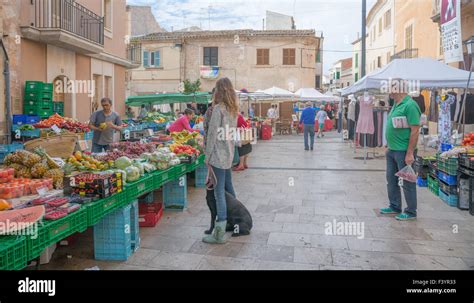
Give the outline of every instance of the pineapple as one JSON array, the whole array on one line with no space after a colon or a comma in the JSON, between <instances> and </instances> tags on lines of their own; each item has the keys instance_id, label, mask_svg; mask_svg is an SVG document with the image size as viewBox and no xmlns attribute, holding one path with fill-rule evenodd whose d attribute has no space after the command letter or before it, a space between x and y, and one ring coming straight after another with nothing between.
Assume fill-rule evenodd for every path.
<instances>
[{"instance_id":1,"label":"pineapple","mask_svg":"<svg viewBox=\"0 0 474 303\"><path fill-rule=\"evenodd\" d=\"M10 163L22 164L22 160L18 151L17 152L11 153L6 156L4 162L5 164Z\"/></svg>"},{"instance_id":2,"label":"pineapple","mask_svg":"<svg viewBox=\"0 0 474 303\"><path fill-rule=\"evenodd\" d=\"M47 165L46 161L45 161L35 164L31 169L31 174L33 178L42 178L44 175L49 169L48 165Z\"/></svg>"},{"instance_id":3,"label":"pineapple","mask_svg":"<svg viewBox=\"0 0 474 303\"><path fill-rule=\"evenodd\" d=\"M32 177L30 168L24 167L15 172L15 177L20 178L30 178Z\"/></svg>"},{"instance_id":4,"label":"pineapple","mask_svg":"<svg viewBox=\"0 0 474 303\"><path fill-rule=\"evenodd\" d=\"M11 153L7 155L6 156L4 159L4 165L8 166L13 163L15 162L11 161L14 159L14 153Z\"/></svg>"},{"instance_id":5,"label":"pineapple","mask_svg":"<svg viewBox=\"0 0 474 303\"><path fill-rule=\"evenodd\" d=\"M26 157L23 163L26 166L30 168L37 164L42 160L40 156L36 154L32 153L29 153Z\"/></svg>"},{"instance_id":6,"label":"pineapple","mask_svg":"<svg viewBox=\"0 0 474 303\"><path fill-rule=\"evenodd\" d=\"M49 168L54 169L59 169L60 167L46 152L43 147L38 147L34 149L34 152L40 156L46 159L48 164Z\"/></svg>"},{"instance_id":7,"label":"pineapple","mask_svg":"<svg viewBox=\"0 0 474 303\"><path fill-rule=\"evenodd\" d=\"M12 163L6 166L12 168L15 170L14 174L15 172L15 177L18 177L18 171L19 171L26 168L26 167L20 164L16 163Z\"/></svg>"},{"instance_id":8,"label":"pineapple","mask_svg":"<svg viewBox=\"0 0 474 303\"><path fill-rule=\"evenodd\" d=\"M63 187L63 182L64 172L60 169L50 169L45 173L43 177L46 178L52 178L53 180L53 182L54 188L58 189L62 189Z\"/></svg>"}]
</instances>

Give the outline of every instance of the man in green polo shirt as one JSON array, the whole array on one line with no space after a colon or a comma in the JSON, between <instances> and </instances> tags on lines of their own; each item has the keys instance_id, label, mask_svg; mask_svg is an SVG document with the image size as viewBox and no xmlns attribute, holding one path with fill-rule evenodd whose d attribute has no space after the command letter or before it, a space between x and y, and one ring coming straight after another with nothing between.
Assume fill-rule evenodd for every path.
<instances>
[{"instance_id":1,"label":"man in green polo shirt","mask_svg":"<svg viewBox=\"0 0 474 303\"><path fill-rule=\"evenodd\" d=\"M402 214L401 195L401 191L398 185L398 177L394 175L400 170L407 165L412 165L416 152L416 148L419 135L421 111L417 103L408 95L401 93L390 94L390 98L394 99L394 104L388 116L386 130L386 136L388 148L386 155L387 167L386 174L389 203L389 207L380 210L380 214L397 214L396 220L412 220L416 219L417 203L416 184L404 180L403 185L404 194L407 206Z\"/></svg>"}]
</instances>

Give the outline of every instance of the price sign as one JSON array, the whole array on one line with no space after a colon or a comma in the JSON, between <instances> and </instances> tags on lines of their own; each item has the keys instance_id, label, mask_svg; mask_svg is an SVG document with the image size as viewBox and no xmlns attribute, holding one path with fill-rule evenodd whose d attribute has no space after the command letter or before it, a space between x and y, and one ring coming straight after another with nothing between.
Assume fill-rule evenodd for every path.
<instances>
[{"instance_id":1,"label":"price sign","mask_svg":"<svg viewBox=\"0 0 474 303\"><path fill-rule=\"evenodd\" d=\"M130 138L130 131L129 130L125 130L124 132L124 136L125 140L129 140Z\"/></svg>"},{"instance_id":2,"label":"price sign","mask_svg":"<svg viewBox=\"0 0 474 303\"><path fill-rule=\"evenodd\" d=\"M60 134L61 131L57 125L52 125L51 128L56 134Z\"/></svg>"},{"instance_id":3,"label":"price sign","mask_svg":"<svg viewBox=\"0 0 474 303\"><path fill-rule=\"evenodd\" d=\"M15 132L15 139L20 139L21 137L21 132L18 128Z\"/></svg>"},{"instance_id":4,"label":"price sign","mask_svg":"<svg viewBox=\"0 0 474 303\"><path fill-rule=\"evenodd\" d=\"M48 190L48 188L44 187L40 188L38 188L37 191L40 196L43 196L47 194Z\"/></svg>"}]
</instances>

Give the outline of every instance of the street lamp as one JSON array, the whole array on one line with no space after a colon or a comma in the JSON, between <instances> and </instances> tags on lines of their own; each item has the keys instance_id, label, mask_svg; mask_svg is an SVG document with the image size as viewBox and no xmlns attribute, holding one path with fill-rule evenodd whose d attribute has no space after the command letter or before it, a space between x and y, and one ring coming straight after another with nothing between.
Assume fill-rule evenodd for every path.
<instances>
[{"instance_id":1,"label":"street lamp","mask_svg":"<svg viewBox=\"0 0 474 303\"><path fill-rule=\"evenodd\" d=\"M466 89L464 95L462 107L463 119L462 131L464 135L465 134L466 114L466 105L467 93L469 89L473 68L474 44L474 36L470 36L472 37L463 43L466 45L468 55L467 58L468 62L470 62L470 64L469 75Z\"/></svg>"}]
</instances>

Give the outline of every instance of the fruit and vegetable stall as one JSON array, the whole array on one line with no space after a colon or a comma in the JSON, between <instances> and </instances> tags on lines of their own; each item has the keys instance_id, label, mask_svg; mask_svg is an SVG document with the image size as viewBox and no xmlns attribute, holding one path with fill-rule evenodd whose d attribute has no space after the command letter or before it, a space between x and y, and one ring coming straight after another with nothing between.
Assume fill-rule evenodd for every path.
<instances>
[{"instance_id":1,"label":"fruit and vegetable stall","mask_svg":"<svg viewBox=\"0 0 474 303\"><path fill-rule=\"evenodd\" d=\"M89 152L76 150L67 155L63 151L59 152L47 144L47 138L42 146L28 149L27 145L5 154L0 172L0 270L17 270L26 267L29 261L36 260L51 246L72 235L83 232L89 227L94 227L94 251L96 259L107 260L126 260L139 246L138 226L154 226L162 215L163 209L182 210L187 207L187 174L192 173L196 187L204 187L208 168L204 165L203 138L200 134L184 131L167 135L158 133L144 140L131 142L123 141L112 144L107 152L93 154ZM132 231L129 235L117 231L117 222L118 218L131 220ZM55 123L62 126L58 117L52 117L37 123L47 125L52 119L58 119ZM158 189L162 192L162 202L152 198ZM117 250L117 243L123 243L121 249ZM119 234L121 239L110 238Z\"/></svg>"},{"instance_id":2,"label":"fruit and vegetable stall","mask_svg":"<svg viewBox=\"0 0 474 303\"><path fill-rule=\"evenodd\" d=\"M15 141L7 145L0 145L0 270L21 270L34 260L38 266L44 258L46 264L56 244L78 236L89 227L94 228L94 257L99 260L125 260L140 247L139 227L155 227L165 210L184 210L187 206L187 188L188 178L193 181L195 187L205 187L207 172L203 151L204 141L202 134L188 131L166 134L163 128L177 117L172 114L150 112L139 120L123 120L120 141L113 143L107 151L102 153L90 153L90 144L93 134L87 124L64 116L63 111L57 111L49 103L39 97L47 95L52 86L46 83L27 81L24 95L29 95L27 110L32 106L49 106L41 116L34 116L34 110L13 116L13 137ZM189 95L176 94L130 97L126 105L133 106L178 102L190 102L207 103L209 98L207 92ZM202 124L203 116L196 116L193 124ZM130 226L130 232L125 233L124 224Z\"/></svg>"}]
</instances>

